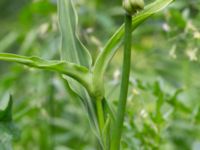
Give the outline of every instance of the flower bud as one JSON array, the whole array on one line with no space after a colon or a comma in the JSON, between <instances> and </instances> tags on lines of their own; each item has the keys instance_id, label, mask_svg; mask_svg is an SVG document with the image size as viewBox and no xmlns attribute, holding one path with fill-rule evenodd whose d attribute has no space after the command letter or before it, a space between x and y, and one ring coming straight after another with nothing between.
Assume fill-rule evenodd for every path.
<instances>
[{"instance_id":1,"label":"flower bud","mask_svg":"<svg viewBox=\"0 0 200 150\"><path fill-rule=\"evenodd\" d=\"M125 9L127 13L132 14L132 7L130 1L131 0L123 0L123 4L122 5L124 9Z\"/></svg>"},{"instance_id":2,"label":"flower bud","mask_svg":"<svg viewBox=\"0 0 200 150\"><path fill-rule=\"evenodd\" d=\"M139 11L143 9L144 7L144 1L142 0L130 0L131 2L131 4L132 8L136 10L137 11Z\"/></svg>"},{"instance_id":3,"label":"flower bud","mask_svg":"<svg viewBox=\"0 0 200 150\"><path fill-rule=\"evenodd\" d=\"M123 0L123 4L122 4L124 8L128 14L132 15L141 10L144 8L144 1L142 0Z\"/></svg>"}]
</instances>

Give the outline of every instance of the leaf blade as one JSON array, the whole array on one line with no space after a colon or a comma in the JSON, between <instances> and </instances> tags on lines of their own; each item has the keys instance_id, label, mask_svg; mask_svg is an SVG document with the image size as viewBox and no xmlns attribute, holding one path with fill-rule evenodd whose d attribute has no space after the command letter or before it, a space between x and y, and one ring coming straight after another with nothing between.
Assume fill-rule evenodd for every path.
<instances>
[{"instance_id":1,"label":"leaf blade","mask_svg":"<svg viewBox=\"0 0 200 150\"><path fill-rule=\"evenodd\" d=\"M88 89L89 89L89 84L90 76L91 76L87 68L82 66L76 65L78 64L71 63L64 61L60 61L48 60L42 59L38 57L30 57L19 55L8 53L0 53L0 60L6 61L19 63L27 66L45 70L53 71L57 72L61 74L64 74L76 80L82 84Z\"/></svg>"},{"instance_id":2,"label":"leaf blade","mask_svg":"<svg viewBox=\"0 0 200 150\"><path fill-rule=\"evenodd\" d=\"M100 86L102 86L98 88L102 88L103 84L103 81L102 83L104 73L110 61L114 55L116 53L117 49L121 43L122 38L124 33L124 23L113 35L109 40L101 53L98 57L95 63L94 68L94 81L101 81L96 85ZM136 15L132 20L132 31L134 31L137 27L151 16L156 13L168 6L170 3L174 1L175 0L158 0L154 2L145 7L145 9Z\"/></svg>"},{"instance_id":3,"label":"leaf blade","mask_svg":"<svg viewBox=\"0 0 200 150\"><path fill-rule=\"evenodd\" d=\"M18 139L20 134L19 131L13 122L12 115L12 107L13 101L11 96L7 94L6 94L4 98L0 100L0 149L5 150L12 150L12 143L14 139Z\"/></svg>"},{"instance_id":4,"label":"leaf blade","mask_svg":"<svg viewBox=\"0 0 200 150\"><path fill-rule=\"evenodd\" d=\"M64 60L82 65L88 68L90 68L92 63L92 58L89 52L83 44L82 44L77 35L77 25L78 19L74 6L73 2L70 0L58 0L58 9L59 23L61 35L61 59Z\"/></svg>"},{"instance_id":5,"label":"leaf blade","mask_svg":"<svg viewBox=\"0 0 200 150\"><path fill-rule=\"evenodd\" d=\"M4 121L8 122L6 121L12 121L12 107L13 101L11 96L9 94L9 98L8 95L6 99L5 97L4 100L0 101L0 122Z\"/></svg>"},{"instance_id":6,"label":"leaf blade","mask_svg":"<svg viewBox=\"0 0 200 150\"><path fill-rule=\"evenodd\" d=\"M88 51L84 46L79 39L77 35L77 27L76 29L78 17L74 8L74 5L72 0L58 0L58 7L59 23L61 35L61 59L81 65L82 65L90 69L92 64L92 59ZM97 120L95 115L95 109L93 105L93 101L88 93L88 91L77 82L64 75L63 77L66 81L68 85L68 89L70 92L70 90L77 94L80 98L77 99L80 99L83 103L84 107L88 114L90 123L93 128L98 129ZM97 132L96 135L98 135Z\"/></svg>"}]
</instances>

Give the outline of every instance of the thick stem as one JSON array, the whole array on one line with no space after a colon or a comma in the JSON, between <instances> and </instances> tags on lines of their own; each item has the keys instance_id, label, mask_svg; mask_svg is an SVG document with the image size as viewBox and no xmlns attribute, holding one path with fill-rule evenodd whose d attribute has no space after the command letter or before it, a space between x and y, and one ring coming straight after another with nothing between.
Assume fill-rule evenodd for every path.
<instances>
[{"instance_id":1,"label":"thick stem","mask_svg":"<svg viewBox=\"0 0 200 150\"><path fill-rule=\"evenodd\" d=\"M128 92L129 76L130 72L131 56L131 40L132 42L131 35L131 30L132 16L131 16L128 14L126 14L125 17L125 29L124 48L124 55L123 62L122 75L120 91L120 95L119 100L117 113L116 122L114 123L111 145L111 150L119 150L120 148L120 142L122 133L124 118L126 108L126 104Z\"/></svg>"}]
</instances>

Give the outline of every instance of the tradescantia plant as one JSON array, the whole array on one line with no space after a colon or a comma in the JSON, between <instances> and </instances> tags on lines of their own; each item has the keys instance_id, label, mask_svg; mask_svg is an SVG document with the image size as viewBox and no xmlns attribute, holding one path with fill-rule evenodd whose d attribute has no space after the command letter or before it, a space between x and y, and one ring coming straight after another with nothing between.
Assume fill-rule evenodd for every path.
<instances>
[{"instance_id":1,"label":"tradescantia plant","mask_svg":"<svg viewBox=\"0 0 200 150\"><path fill-rule=\"evenodd\" d=\"M78 18L75 9L74 4L72 0L58 0L58 14L61 37L60 60L46 60L38 57L32 56L31 57L18 55L9 53L0 53L0 60L5 61L20 63L20 64L35 68L52 71L59 73L65 80L69 92L73 92L76 96L76 98L82 101L86 109L93 130L98 140L100 149L110 150L116 150L120 149L120 142L124 118L128 87L130 67L131 45L131 33L140 25L151 16L169 5L174 0L158 0L144 7L144 2L141 0L123 0L123 6L126 11L125 14L125 22L113 35L108 41L95 61L92 58L88 50L81 42L78 37L77 28ZM115 54L121 44L124 44L124 57L122 73L120 96L118 103L118 108L116 114L111 110L113 110L109 104L109 99L106 99L104 85L104 74L112 58Z\"/></svg>"}]
</instances>

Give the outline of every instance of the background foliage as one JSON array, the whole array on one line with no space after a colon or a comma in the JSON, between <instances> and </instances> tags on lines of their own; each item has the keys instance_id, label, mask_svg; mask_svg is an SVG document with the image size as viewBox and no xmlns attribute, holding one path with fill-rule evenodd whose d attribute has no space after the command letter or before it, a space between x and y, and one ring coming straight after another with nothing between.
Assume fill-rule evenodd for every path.
<instances>
[{"instance_id":1,"label":"background foliage","mask_svg":"<svg viewBox=\"0 0 200 150\"><path fill-rule=\"evenodd\" d=\"M150 19L133 33L133 47L132 66L128 104L128 110L126 115L125 128L123 139L123 145L124 149L165 150L200 150L200 105L199 98L200 82L199 78L200 74L199 50L200 44L200 2L196 0L183 0L181 1L176 1L161 13ZM13 117L6 121L11 127L5 130L2 117L0 110L0 145L8 145L7 149L11 149L11 145L5 143L13 140L13 146L15 150L29 149L38 150L67 150L75 149L92 150L97 143L91 129L84 109L80 101L73 101L73 95L67 93L67 85L64 85L61 78L56 74L39 70L31 69L15 64L0 62L0 94L1 102L8 98L8 93L12 93L13 105ZM19 1L1 0L0 3L0 52L8 52L26 55L27 56L35 55L48 59L59 59L59 51L60 43L56 12L57 9L55 0L23 0ZM75 2L79 17L79 32L81 39L91 51L94 60L106 41L123 21L123 11L121 8L121 0L98 0L94 1L76 0ZM116 105L116 101L118 97L119 89L120 70L122 57L120 50L112 61L106 73L106 86L109 90L105 92L108 98L113 100L111 104ZM150 4L150 0L145 2Z\"/></svg>"}]
</instances>

